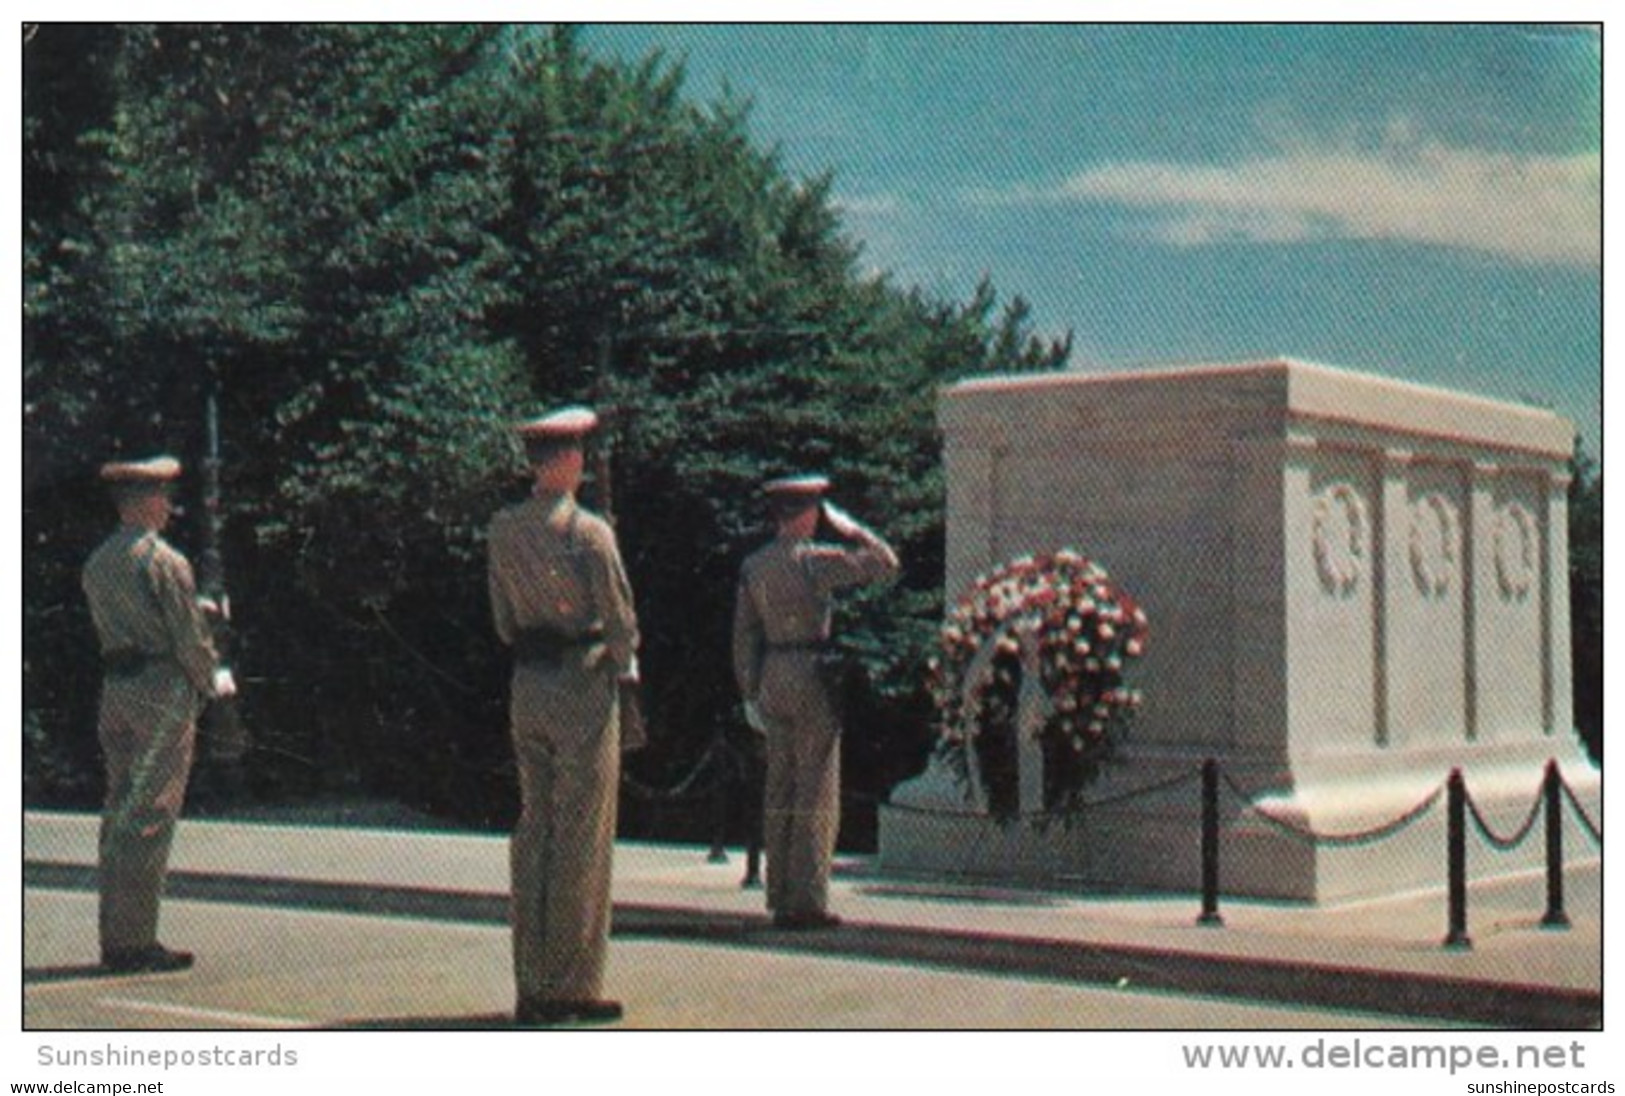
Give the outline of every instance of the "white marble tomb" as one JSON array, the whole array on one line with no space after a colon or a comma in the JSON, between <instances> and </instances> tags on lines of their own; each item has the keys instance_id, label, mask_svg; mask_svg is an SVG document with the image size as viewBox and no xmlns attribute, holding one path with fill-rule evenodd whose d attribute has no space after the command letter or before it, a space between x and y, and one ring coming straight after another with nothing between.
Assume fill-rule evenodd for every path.
<instances>
[{"instance_id":1,"label":"white marble tomb","mask_svg":"<svg viewBox=\"0 0 1625 1096\"><path fill-rule=\"evenodd\" d=\"M885 872L1022 881L1047 886L1195 890L1200 882L1198 785L1177 779L1214 757L1225 775L1220 884L1225 894L1327 901L1445 883L1444 800L1393 836L1370 842L1308 842L1302 832L1345 838L1404 816L1460 766L1474 802L1497 833L1513 830L1527 816L1551 757L1599 822L1600 778L1572 729L1566 504L1573 425L1543 410L1292 360L1104 374L1072 372L965 380L942 393L948 514L947 596L950 602L979 574L1023 553L1073 547L1091 556L1140 601L1152 621L1149 651L1130 671L1146 702L1123 756L1090 796L1104 804L1069 826L1000 825L985 817L939 765L898 788L881 811L880 864ZM1544 855L1539 832L1509 853L1468 840L1471 878L1529 869ZM1571 823L1566 836L1570 857L1596 857L1597 849ZM1173 780L1177 786L1156 795L1130 794Z\"/></svg>"}]
</instances>

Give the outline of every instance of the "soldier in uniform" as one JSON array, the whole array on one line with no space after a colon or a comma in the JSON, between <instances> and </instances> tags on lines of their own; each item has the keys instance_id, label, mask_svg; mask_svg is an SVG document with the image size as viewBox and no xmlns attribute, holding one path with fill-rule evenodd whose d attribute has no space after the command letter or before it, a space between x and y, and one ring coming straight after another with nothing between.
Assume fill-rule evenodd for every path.
<instances>
[{"instance_id":1,"label":"soldier in uniform","mask_svg":"<svg viewBox=\"0 0 1625 1096\"><path fill-rule=\"evenodd\" d=\"M839 822L840 712L822 671L831 654L831 598L839 588L889 579L900 569L897 555L885 541L824 498L830 482L816 475L773 480L764 487L777 524L777 538L745 560L737 590L733 639L734 670L749 722L766 736L767 768L764 795L764 840L767 906L778 928L822 929L840 923L827 907L828 882ZM845 544L814 541L821 513Z\"/></svg>"},{"instance_id":2,"label":"soldier in uniform","mask_svg":"<svg viewBox=\"0 0 1625 1096\"><path fill-rule=\"evenodd\" d=\"M161 536L174 510L170 495L182 468L174 458L160 457L144 461L107 463L100 476L110 486L121 524L92 554L82 571L82 584L99 641L104 669L97 729L106 767L104 810L99 837L99 935L103 967L116 972L170 971L192 966L192 954L163 947L157 940L158 913L176 821L182 808L193 757L197 718L204 698L235 695L231 672L220 666L187 559Z\"/></svg>"},{"instance_id":3,"label":"soldier in uniform","mask_svg":"<svg viewBox=\"0 0 1625 1096\"><path fill-rule=\"evenodd\" d=\"M535 480L531 497L498 513L489 530L488 582L496 632L514 653L509 714L523 806L511 843L512 920L518 1024L616 1020L623 1014L620 1003L600 998L611 913L611 862L616 825L621 743L618 698L620 681L636 677L637 624L631 591L612 528L574 499L582 477L584 437L597 425L597 416L587 408L567 408L517 427Z\"/></svg>"}]
</instances>

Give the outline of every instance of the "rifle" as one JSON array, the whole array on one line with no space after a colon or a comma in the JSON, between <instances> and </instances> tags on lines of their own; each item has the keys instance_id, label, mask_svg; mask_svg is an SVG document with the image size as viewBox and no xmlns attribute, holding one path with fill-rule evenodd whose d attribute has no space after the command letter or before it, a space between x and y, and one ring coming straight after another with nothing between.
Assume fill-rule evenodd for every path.
<instances>
[{"instance_id":1,"label":"rifle","mask_svg":"<svg viewBox=\"0 0 1625 1096\"><path fill-rule=\"evenodd\" d=\"M594 477L599 508L603 517L613 528L616 524L612 474L613 440L620 423L621 409L618 403L603 404L609 388L613 349L613 336L606 333L598 338L598 360L595 379L595 398L602 421L600 436L594 448ZM637 751L647 745L648 734L641 693L641 684L623 679L619 686L621 744L623 752Z\"/></svg>"},{"instance_id":2,"label":"rifle","mask_svg":"<svg viewBox=\"0 0 1625 1096\"><path fill-rule=\"evenodd\" d=\"M199 590L210 625L213 641L223 666L231 666L230 601L226 586L221 545L222 530L218 404L216 394L211 390L206 399L206 448L203 467L204 546L200 557ZM228 766L238 766L250 748L250 739L241 717L235 696L210 699L199 720L209 758Z\"/></svg>"}]
</instances>

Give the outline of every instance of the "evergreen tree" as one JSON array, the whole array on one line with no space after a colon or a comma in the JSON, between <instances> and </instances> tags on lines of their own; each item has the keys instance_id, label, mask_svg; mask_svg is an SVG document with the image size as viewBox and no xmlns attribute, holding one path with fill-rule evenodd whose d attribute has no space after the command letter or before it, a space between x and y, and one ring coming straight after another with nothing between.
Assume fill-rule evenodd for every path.
<instances>
[{"instance_id":1,"label":"evergreen tree","mask_svg":"<svg viewBox=\"0 0 1625 1096\"><path fill-rule=\"evenodd\" d=\"M76 680L76 668L94 665L96 654L89 624L77 612L79 547L104 532L110 516L84 471L84 453L99 451L118 377L103 309L97 307L98 250L91 204L108 179L96 136L109 125L114 107L110 69L117 36L110 27L35 25L24 26L23 171L23 539L26 582L23 602L25 789L31 802L78 801L96 794L95 693Z\"/></svg>"},{"instance_id":2,"label":"evergreen tree","mask_svg":"<svg viewBox=\"0 0 1625 1096\"><path fill-rule=\"evenodd\" d=\"M492 511L523 485L506 425L549 405L595 401L608 418L591 493L617 519L645 624L652 721L662 741L634 767L652 783L673 783L738 722L727 647L738 562L767 534L756 491L763 478L801 466L830 472L844 498L898 542L909 566L895 589L853 604L842 627L869 666L856 785L875 794L923 758L928 739L918 664L941 610L942 494L934 415L939 386L965 373L1061 365L1070 346L1036 339L1019 298L1000 309L990 284L959 306L857 272L858 245L843 235L827 177L796 181L749 139L747 107L731 99L700 106L682 96L682 70L655 57L635 66L594 61L570 30L494 26L122 27L101 39L102 109L86 112L93 184L82 205L95 261L82 285L31 270L31 291L63 286L55 307L100 317L119 364L87 406L114 423L109 445L197 452L197 401L212 386L224 390L229 532L247 705L270 790L366 787L462 820L498 825L512 808L503 707L505 660L491 635L484 592L482 532ZM31 353L42 396L54 397L63 355L42 338ZM87 545L60 543L43 554L70 573ZM46 658L41 678L69 682L84 666ZM80 447L87 463L110 446Z\"/></svg>"}]
</instances>

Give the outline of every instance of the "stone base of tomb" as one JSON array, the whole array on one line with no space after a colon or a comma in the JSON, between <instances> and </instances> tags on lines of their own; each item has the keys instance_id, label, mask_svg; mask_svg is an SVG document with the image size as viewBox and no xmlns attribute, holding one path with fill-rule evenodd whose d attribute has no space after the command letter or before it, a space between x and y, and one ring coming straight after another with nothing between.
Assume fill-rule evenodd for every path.
<instances>
[{"instance_id":1,"label":"stone base of tomb","mask_svg":"<svg viewBox=\"0 0 1625 1096\"><path fill-rule=\"evenodd\" d=\"M1542 752L1535 743L1466 751L1454 759L1416 754L1375 767L1362 756L1358 773L1342 779L1324 760L1296 778L1282 763L1234 758L1220 764L1220 897L1333 903L1447 886L1447 816L1445 786L1451 768L1459 765L1473 809L1467 814L1467 872L1470 882L1545 869L1545 815L1537 814L1547 758L1552 756L1590 824L1601 825L1600 772L1575 749ZM1031 809L1018 821L1000 822L986 816L940 763L896 789L880 815L879 868L889 876L1082 892L1201 893L1201 758L1165 755L1136 758L1112 769L1087 796L1091 805L1075 816L1048 818ZM1564 859L1569 865L1598 859L1600 847L1565 796L1562 804ZM1524 833L1510 849L1498 846Z\"/></svg>"},{"instance_id":2,"label":"stone base of tomb","mask_svg":"<svg viewBox=\"0 0 1625 1096\"><path fill-rule=\"evenodd\" d=\"M1544 410L1288 359L1112 373L1064 372L968 379L945 390L941 403L948 512L945 596L953 600L979 576L1021 555L1072 547L1104 566L1150 617L1150 643L1127 677L1146 697L1119 767L1097 788L1100 803L1072 826L997 825L937 770L898 789L881 815L880 864L889 871L979 876L1065 886L1197 891L1201 878L1199 765L1212 757L1224 767L1220 886L1225 895L1327 901L1446 885L1446 811L1442 799L1395 835L1354 840L1410 812L1460 766L1486 827L1503 836L1518 831L1536 799L1547 760L1555 757L1597 824L1598 778L1573 735L1567 524L1573 425ZM1472 831L1467 842L1470 878L1528 870L1544 863L1543 831L1503 852ZM1030 747L1018 747L1023 802L1030 811L1043 773ZM1597 848L1577 825L1564 831L1571 858L1594 856ZM1156 795L1130 794L1173 781Z\"/></svg>"}]
</instances>

